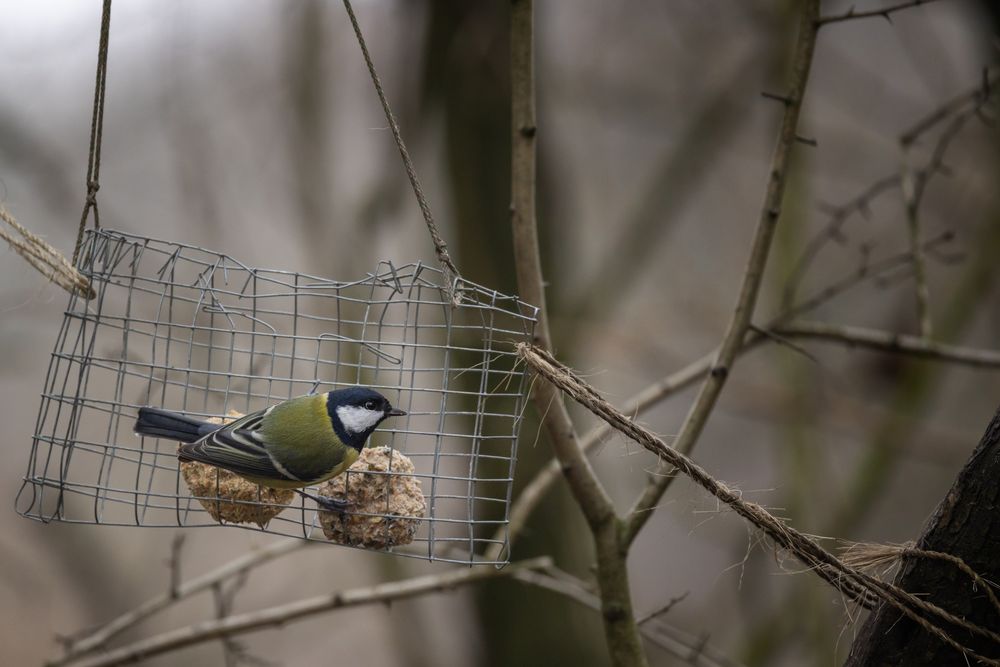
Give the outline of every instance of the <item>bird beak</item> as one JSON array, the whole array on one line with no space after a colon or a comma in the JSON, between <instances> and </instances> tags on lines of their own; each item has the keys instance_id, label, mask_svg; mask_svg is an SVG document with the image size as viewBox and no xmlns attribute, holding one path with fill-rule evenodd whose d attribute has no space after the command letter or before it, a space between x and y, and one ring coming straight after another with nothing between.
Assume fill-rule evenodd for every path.
<instances>
[{"instance_id":1,"label":"bird beak","mask_svg":"<svg viewBox=\"0 0 1000 667\"><path fill-rule=\"evenodd\" d=\"M386 414L387 417L394 416L404 416L408 414L404 411L397 408L391 408Z\"/></svg>"}]
</instances>

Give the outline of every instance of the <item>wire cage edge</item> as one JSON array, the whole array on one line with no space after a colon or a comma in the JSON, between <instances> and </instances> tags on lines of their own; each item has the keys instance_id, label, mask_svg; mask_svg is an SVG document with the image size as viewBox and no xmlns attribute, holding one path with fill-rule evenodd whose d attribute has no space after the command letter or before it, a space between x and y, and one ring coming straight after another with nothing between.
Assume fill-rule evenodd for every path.
<instances>
[{"instance_id":1,"label":"wire cage edge","mask_svg":"<svg viewBox=\"0 0 1000 667\"><path fill-rule=\"evenodd\" d=\"M539 309L518 299L457 277L451 286L461 300L453 306L439 269L418 262L397 266L384 260L361 279L344 282L292 271L251 267L228 255L196 246L105 229L87 231L77 267L97 289L95 300L71 295L50 360L26 472L15 503L18 514L40 521L172 527L218 526L218 522L196 520L203 511L186 491L176 453L164 441L131 443L129 426L134 410L142 403L222 418L241 402L246 410L311 390L365 383L419 407L404 426L376 431L392 450L411 457L428 502L413 549L389 546L381 550L433 560L503 565L508 559L507 525L527 376L513 353L513 344L532 337ZM256 530L316 539L320 520L318 511L293 503ZM484 560L482 552L500 541L499 557ZM108 511L114 504L132 510L125 515ZM395 475L390 454L386 487ZM414 518L371 514L386 521ZM101 418L105 439L91 425Z\"/></svg>"}]
</instances>

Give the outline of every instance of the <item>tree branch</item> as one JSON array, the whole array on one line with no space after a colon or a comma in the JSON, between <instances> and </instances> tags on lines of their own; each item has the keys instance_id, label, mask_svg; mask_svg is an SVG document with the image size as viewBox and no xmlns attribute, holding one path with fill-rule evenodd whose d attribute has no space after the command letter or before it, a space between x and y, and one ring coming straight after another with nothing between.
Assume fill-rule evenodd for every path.
<instances>
[{"instance_id":1,"label":"tree branch","mask_svg":"<svg viewBox=\"0 0 1000 667\"><path fill-rule=\"evenodd\" d=\"M186 598L211 588L221 582L245 573L270 561L310 545L308 540L293 539L275 542L261 549L250 552L219 567L201 576L174 586L167 592L149 600L136 608L122 614L85 635L67 642L65 656L47 663L48 667L59 667L102 648L113 638L128 628Z\"/></svg>"},{"instance_id":2,"label":"tree branch","mask_svg":"<svg viewBox=\"0 0 1000 667\"><path fill-rule=\"evenodd\" d=\"M511 216L518 287L521 298L540 309L534 339L534 344L546 350L551 349L551 343L538 242L535 201L536 166L535 143L536 128L535 120L533 56L533 0L514 0L512 4L511 25L512 149L512 193ZM533 400L575 498L592 527L613 518L614 509L610 499L580 448L574 428L560 394L551 387L539 386L533 390Z\"/></svg>"},{"instance_id":3,"label":"tree branch","mask_svg":"<svg viewBox=\"0 0 1000 667\"><path fill-rule=\"evenodd\" d=\"M908 0L908 1L888 6L875 10L856 12L853 6L846 12L841 14L828 16L819 18L816 22L817 27L835 23L853 20L880 17L885 19L891 23L891 14L911 8L937 1L935 0Z\"/></svg>"},{"instance_id":4,"label":"tree branch","mask_svg":"<svg viewBox=\"0 0 1000 667\"><path fill-rule=\"evenodd\" d=\"M640 630L644 637L684 663L709 667L740 667L738 663L724 655L721 651L708 644L705 640L651 617ZM600 611L601 603L599 598L587 590L584 582L562 571L557 571L558 576L551 576L552 568L547 571L523 570L513 576L513 580L554 592L595 611Z\"/></svg>"},{"instance_id":5,"label":"tree branch","mask_svg":"<svg viewBox=\"0 0 1000 667\"><path fill-rule=\"evenodd\" d=\"M853 347L861 347L889 353L898 353L918 358L935 360L976 367L995 368L1000 367L1000 351L971 348L934 342L921 337L866 328L835 325L810 321L795 321L790 323L776 326L770 330L779 335L790 338L809 339L843 344Z\"/></svg>"},{"instance_id":6,"label":"tree branch","mask_svg":"<svg viewBox=\"0 0 1000 667\"><path fill-rule=\"evenodd\" d=\"M460 568L441 574L423 576L309 598L261 610L204 622L164 633L78 662L74 667L110 667L140 660L188 646L217 639L235 636L264 628L279 626L314 615L339 609L409 598L428 593L445 591L483 580L508 576L525 569L537 569L551 566L551 561L547 556L512 564L501 570L490 568Z\"/></svg>"},{"instance_id":7,"label":"tree branch","mask_svg":"<svg viewBox=\"0 0 1000 667\"><path fill-rule=\"evenodd\" d=\"M775 229L780 215L791 149L796 142L798 121L812 63L818 27L819 0L807 0L803 5L785 110L771 162L768 182L738 300L710 374L703 383L698 395L687 416L675 444L678 451L687 454L694 448L712 412L749 329ZM670 475L656 475L633 506L628 518L625 539L630 544L651 515L650 510L655 507L673 479Z\"/></svg>"},{"instance_id":8,"label":"tree branch","mask_svg":"<svg viewBox=\"0 0 1000 667\"><path fill-rule=\"evenodd\" d=\"M932 316L930 310L930 296L927 281L925 256L921 249L920 200L923 187L918 188L917 178L912 167L908 149L904 144L902 148L900 180L900 186L903 202L911 251L913 255L914 283L914 293L918 330L923 338L930 339L933 334Z\"/></svg>"},{"instance_id":9,"label":"tree branch","mask_svg":"<svg viewBox=\"0 0 1000 667\"><path fill-rule=\"evenodd\" d=\"M609 496L597 477L581 447L561 393L547 382L534 385L532 397L574 498L581 508L593 535L606 641L612 664L620 666L644 667L646 660L632 607L626 559L627 553L621 542L620 521ZM515 265L520 296L540 309L534 340L541 349L552 349L543 283L536 220L536 134L533 48L533 0L513 0L511 11L512 187L511 217Z\"/></svg>"},{"instance_id":10,"label":"tree branch","mask_svg":"<svg viewBox=\"0 0 1000 667\"><path fill-rule=\"evenodd\" d=\"M923 135L939 123L962 111L968 105L980 106L990 99L993 90L1000 81L1000 71L984 69L981 82L976 86L956 96L938 108L929 113L900 135L899 142L904 147L914 143Z\"/></svg>"}]
</instances>

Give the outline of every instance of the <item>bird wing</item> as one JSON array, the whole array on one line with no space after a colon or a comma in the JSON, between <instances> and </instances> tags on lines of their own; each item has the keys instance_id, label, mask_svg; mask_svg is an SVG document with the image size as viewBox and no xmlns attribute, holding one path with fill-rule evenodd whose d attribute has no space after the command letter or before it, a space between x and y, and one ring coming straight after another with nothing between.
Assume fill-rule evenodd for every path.
<instances>
[{"instance_id":1,"label":"bird wing","mask_svg":"<svg viewBox=\"0 0 1000 667\"><path fill-rule=\"evenodd\" d=\"M219 467L244 476L267 479L277 481L297 482L302 481L289 474L283 468L278 466L270 453L260 432L260 424L271 407L245 416L210 433L194 443L181 445L178 451L181 457Z\"/></svg>"}]
</instances>

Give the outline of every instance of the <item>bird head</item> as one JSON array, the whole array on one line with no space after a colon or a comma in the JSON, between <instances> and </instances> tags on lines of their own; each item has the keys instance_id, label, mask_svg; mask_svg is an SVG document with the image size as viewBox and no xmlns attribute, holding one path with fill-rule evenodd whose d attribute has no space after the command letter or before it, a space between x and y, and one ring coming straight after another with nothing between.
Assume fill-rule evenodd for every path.
<instances>
[{"instance_id":1,"label":"bird head","mask_svg":"<svg viewBox=\"0 0 1000 667\"><path fill-rule=\"evenodd\" d=\"M327 392L327 409L336 431L338 426L344 431L341 436L348 444L360 448L371 433L387 417L407 415L404 411L393 407L385 397L376 391L365 387L350 387L343 389Z\"/></svg>"}]
</instances>

